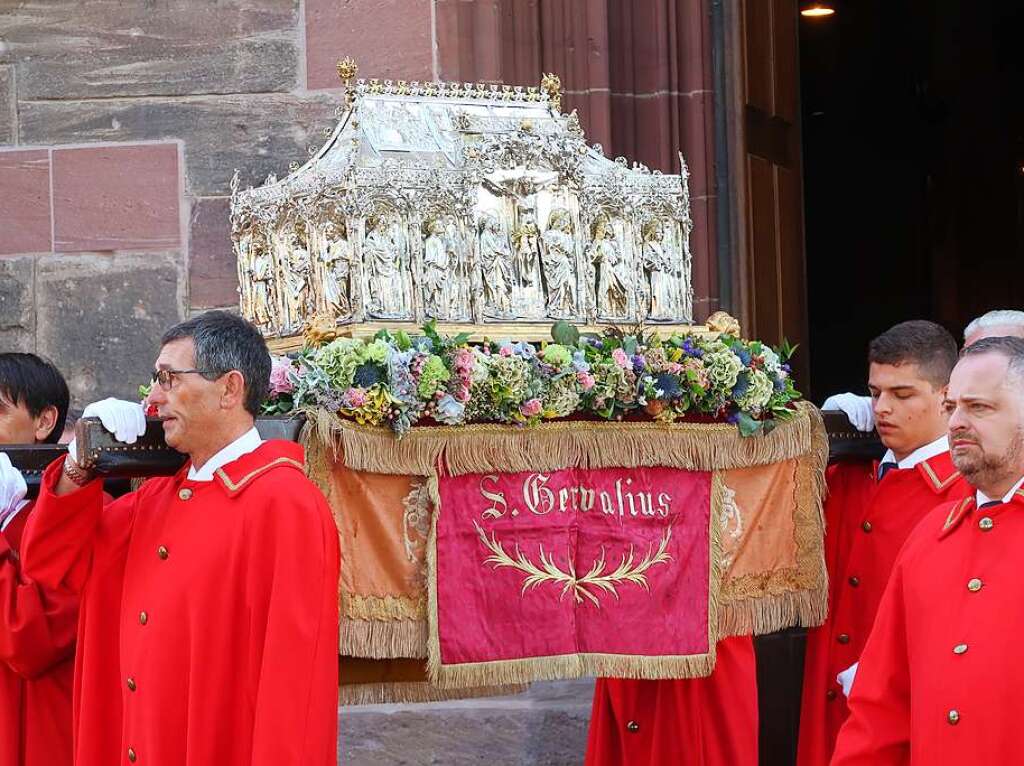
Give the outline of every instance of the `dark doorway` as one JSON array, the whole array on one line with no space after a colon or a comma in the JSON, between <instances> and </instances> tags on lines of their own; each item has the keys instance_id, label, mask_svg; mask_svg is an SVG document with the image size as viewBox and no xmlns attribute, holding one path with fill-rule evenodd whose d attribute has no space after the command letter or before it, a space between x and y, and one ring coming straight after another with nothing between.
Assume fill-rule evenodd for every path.
<instances>
[{"instance_id":1,"label":"dark doorway","mask_svg":"<svg viewBox=\"0 0 1024 766\"><path fill-rule=\"evenodd\" d=\"M1024 69L1024 47L1019 38L1024 25L1024 5L1016 0L970 3L959 0L849 0L830 3L837 11L832 17L800 20L800 62L806 245L812 394L817 401L843 389L864 391L866 346L871 337L900 320L928 317L945 325L959 338L966 321L992 308L1024 308L1024 229L1021 222L1024 179L1024 110L1019 95Z\"/></svg>"}]
</instances>

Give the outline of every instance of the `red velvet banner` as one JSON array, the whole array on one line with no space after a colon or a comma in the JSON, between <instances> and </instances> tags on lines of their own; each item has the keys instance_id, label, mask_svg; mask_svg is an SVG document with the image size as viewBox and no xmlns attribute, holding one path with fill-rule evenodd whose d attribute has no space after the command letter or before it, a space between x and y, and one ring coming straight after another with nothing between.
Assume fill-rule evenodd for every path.
<instances>
[{"instance_id":1,"label":"red velvet banner","mask_svg":"<svg viewBox=\"0 0 1024 766\"><path fill-rule=\"evenodd\" d=\"M431 668L441 682L520 681L572 673L656 677L681 677L708 674L713 666L715 614L712 594L717 594L715 534L710 522L717 485L711 473L658 467L622 469L568 469L545 473L440 475L433 545L436 560L431 570L431 608L436 610L436 634L431 641Z\"/></svg>"}]
</instances>

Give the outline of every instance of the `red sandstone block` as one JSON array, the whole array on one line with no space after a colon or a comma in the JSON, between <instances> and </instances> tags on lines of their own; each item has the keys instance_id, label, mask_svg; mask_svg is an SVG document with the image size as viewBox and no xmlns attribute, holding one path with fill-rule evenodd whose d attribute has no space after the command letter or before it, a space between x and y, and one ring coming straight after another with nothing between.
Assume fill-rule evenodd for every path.
<instances>
[{"instance_id":1,"label":"red sandstone block","mask_svg":"<svg viewBox=\"0 0 1024 766\"><path fill-rule=\"evenodd\" d=\"M339 88L341 84L336 71L336 62L348 55L359 65L359 77L365 78L417 80L433 80L432 22L430 1L422 0L307 0L305 5L306 27L306 59L307 85L308 89Z\"/></svg>"},{"instance_id":2,"label":"red sandstone block","mask_svg":"<svg viewBox=\"0 0 1024 766\"><path fill-rule=\"evenodd\" d=\"M177 143L154 144L58 149L53 150L54 249L59 252L122 250L166 250L178 247L181 242L181 225L179 215L180 193Z\"/></svg>"},{"instance_id":3,"label":"red sandstone block","mask_svg":"<svg viewBox=\"0 0 1024 766\"><path fill-rule=\"evenodd\" d=\"M50 204L50 167L49 150L0 151L0 254L40 252L50 252L52 248Z\"/></svg>"},{"instance_id":4,"label":"red sandstone block","mask_svg":"<svg viewBox=\"0 0 1024 766\"><path fill-rule=\"evenodd\" d=\"M231 306L238 305L236 262L231 239L230 202L228 197L199 199L194 202L190 222L189 245L189 267L190 305L192 309Z\"/></svg>"}]
</instances>

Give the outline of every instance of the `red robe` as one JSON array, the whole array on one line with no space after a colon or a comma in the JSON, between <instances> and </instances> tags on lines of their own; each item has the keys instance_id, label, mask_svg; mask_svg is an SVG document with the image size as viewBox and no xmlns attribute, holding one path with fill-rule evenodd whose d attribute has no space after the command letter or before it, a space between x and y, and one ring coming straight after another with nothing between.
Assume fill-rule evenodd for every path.
<instances>
[{"instance_id":1,"label":"red robe","mask_svg":"<svg viewBox=\"0 0 1024 766\"><path fill-rule=\"evenodd\" d=\"M72 759L71 715L74 644L78 612L78 597L68 591L50 591L23 576L18 554L25 522L32 510L30 505L23 508L0 535L0 766L70 766Z\"/></svg>"},{"instance_id":2,"label":"red robe","mask_svg":"<svg viewBox=\"0 0 1024 766\"><path fill-rule=\"evenodd\" d=\"M802 695L798 766L825 766L830 759L840 727L848 715L847 703L835 676L860 658L896 556L913 528L940 502L968 494L971 490L953 465L948 451L919 463L914 469L892 469L881 482L875 480L877 465L869 462L841 463L829 467L827 476L829 495L825 506L826 526L825 549L830 591L828 621L822 626L808 631Z\"/></svg>"},{"instance_id":3,"label":"red robe","mask_svg":"<svg viewBox=\"0 0 1024 766\"><path fill-rule=\"evenodd\" d=\"M1021 574L1021 553L1024 549L1024 491L1017 491L1009 503L977 510L973 497L940 506L916 529L899 556L862 658L850 698L851 714L838 739L832 766L919 766L1005 765L1022 763L1020 700L1024 677L1020 638L1024 631L1024 578Z\"/></svg>"},{"instance_id":4,"label":"red robe","mask_svg":"<svg viewBox=\"0 0 1024 766\"><path fill-rule=\"evenodd\" d=\"M723 639L718 643L716 666L711 676L704 678L656 681L650 680L598 679L594 696L585 766L659 766L670 763L674 766L755 766L758 762L758 722L756 665L752 639L748 636Z\"/></svg>"},{"instance_id":5,"label":"red robe","mask_svg":"<svg viewBox=\"0 0 1024 766\"><path fill-rule=\"evenodd\" d=\"M148 480L139 490L102 507L100 481L61 497L53 493L63 464L57 461L45 471L36 510L26 530L23 561L27 572L50 587L64 586L82 593L76 660L74 717L76 766L106 766L133 763L167 766L334 766L337 742L337 656L339 551L336 529L325 499L303 474L303 448L290 442L271 441L217 470L211 482L188 481L186 465L176 476Z\"/></svg>"}]
</instances>

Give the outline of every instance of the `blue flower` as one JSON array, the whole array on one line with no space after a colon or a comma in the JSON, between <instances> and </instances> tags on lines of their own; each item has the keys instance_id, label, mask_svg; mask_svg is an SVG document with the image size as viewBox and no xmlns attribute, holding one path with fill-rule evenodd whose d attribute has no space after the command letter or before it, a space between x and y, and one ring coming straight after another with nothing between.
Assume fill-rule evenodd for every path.
<instances>
[{"instance_id":1,"label":"blue flower","mask_svg":"<svg viewBox=\"0 0 1024 766\"><path fill-rule=\"evenodd\" d=\"M573 353L572 367L575 372L589 372L590 366L585 357L585 353L581 350L578 350Z\"/></svg>"},{"instance_id":2,"label":"blue flower","mask_svg":"<svg viewBox=\"0 0 1024 766\"><path fill-rule=\"evenodd\" d=\"M463 421L465 408L463 404L459 402L449 394L445 394L437 403L435 407L435 418L440 422L450 425L455 425Z\"/></svg>"},{"instance_id":3,"label":"blue flower","mask_svg":"<svg viewBox=\"0 0 1024 766\"><path fill-rule=\"evenodd\" d=\"M738 348L734 346L732 350L739 358L743 362L744 366L749 366L751 361L752 357L751 353L745 349L741 348Z\"/></svg>"},{"instance_id":4,"label":"blue flower","mask_svg":"<svg viewBox=\"0 0 1024 766\"><path fill-rule=\"evenodd\" d=\"M703 350L696 346L687 338L683 343L683 351L688 356L698 358L702 357L704 353Z\"/></svg>"},{"instance_id":5,"label":"blue flower","mask_svg":"<svg viewBox=\"0 0 1024 766\"><path fill-rule=\"evenodd\" d=\"M677 377L668 373L661 373L655 377L655 387L662 392L661 398L670 400L679 397L682 392Z\"/></svg>"},{"instance_id":6,"label":"blue flower","mask_svg":"<svg viewBox=\"0 0 1024 766\"><path fill-rule=\"evenodd\" d=\"M367 389L384 381L384 374L382 368L375 363L367 362L357 367L353 377L353 385L356 387Z\"/></svg>"},{"instance_id":7,"label":"blue flower","mask_svg":"<svg viewBox=\"0 0 1024 766\"><path fill-rule=\"evenodd\" d=\"M734 400L742 398L749 388L750 384L750 375L746 372L742 372L738 375L736 384L732 390L731 395Z\"/></svg>"}]
</instances>

